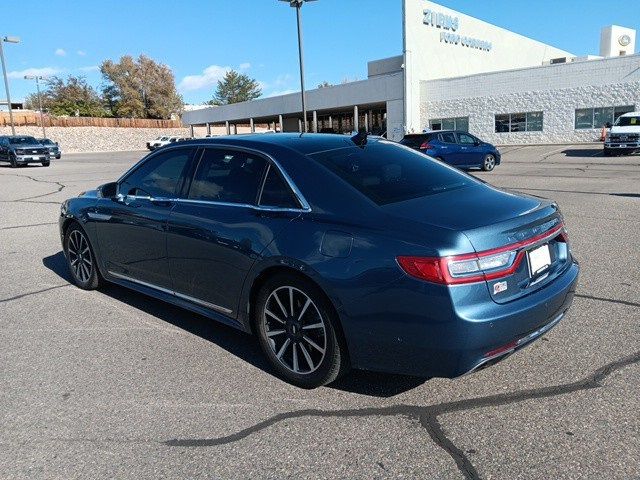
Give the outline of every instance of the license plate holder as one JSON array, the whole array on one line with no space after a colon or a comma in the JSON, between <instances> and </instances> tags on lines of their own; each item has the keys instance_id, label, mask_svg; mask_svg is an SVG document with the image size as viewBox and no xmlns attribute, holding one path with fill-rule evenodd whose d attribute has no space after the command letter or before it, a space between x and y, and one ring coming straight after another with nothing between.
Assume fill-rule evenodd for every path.
<instances>
[{"instance_id":1,"label":"license plate holder","mask_svg":"<svg viewBox=\"0 0 640 480\"><path fill-rule=\"evenodd\" d=\"M529 272L531 278L542 272L546 270L551 264L551 259L550 252L548 244L544 244L528 252L527 255L529 267Z\"/></svg>"}]
</instances>

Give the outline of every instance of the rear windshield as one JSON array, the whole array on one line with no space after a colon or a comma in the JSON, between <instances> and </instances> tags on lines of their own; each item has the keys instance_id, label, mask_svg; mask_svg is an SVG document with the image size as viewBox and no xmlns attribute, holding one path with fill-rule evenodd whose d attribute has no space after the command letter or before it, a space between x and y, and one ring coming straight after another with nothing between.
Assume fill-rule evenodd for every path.
<instances>
[{"instance_id":1,"label":"rear windshield","mask_svg":"<svg viewBox=\"0 0 640 480\"><path fill-rule=\"evenodd\" d=\"M9 139L9 143L14 144L20 144L31 145L38 144L34 137L25 136L23 137L10 137Z\"/></svg>"},{"instance_id":2,"label":"rear windshield","mask_svg":"<svg viewBox=\"0 0 640 480\"><path fill-rule=\"evenodd\" d=\"M435 194L443 191L461 188L473 183L469 177L422 154L388 141L375 141L364 147L351 147L316 153L310 156L313 158L379 205L399 202L410 199Z\"/></svg>"},{"instance_id":3,"label":"rear windshield","mask_svg":"<svg viewBox=\"0 0 640 480\"><path fill-rule=\"evenodd\" d=\"M419 148L422 144L426 142L430 139L430 135L407 135L399 142L402 144L407 146L411 148Z\"/></svg>"},{"instance_id":4,"label":"rear windshield","mask_svg":"<svg viewBox=\"0 0 640 480\"><path fill-rule=\"evenodd\" d=\"M636 126L640 127L640 116L629 116L627 117L619 117L615 123L616 126Z\"/></svg>"}]
</instances>

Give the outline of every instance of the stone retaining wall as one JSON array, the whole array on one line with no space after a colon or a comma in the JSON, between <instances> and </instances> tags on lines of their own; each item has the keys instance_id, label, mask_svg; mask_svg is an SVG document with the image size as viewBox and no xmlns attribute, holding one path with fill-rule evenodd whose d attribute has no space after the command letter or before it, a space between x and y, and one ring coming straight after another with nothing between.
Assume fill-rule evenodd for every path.
<instances>
[{"instance_id":1,"label":"stone retaining wall","mask_svg":"<svg viewBox=\"0 0 640 480\"><path fill-rule=\"evenodd\" d=\"M127 151L146 150L146 142L163 135L189 137L190 133L189 128L172 128L168 129L148 128L89 127L48 127L46 131L47 137L60 144L63 153L97 152L116 151ZM34 126L20 126L16 128L16 135L30 135L38 138L42 137L42 128ZM196 137L204 137L206 133L206 127L198 127L193 130ZM212 128L212 135L223 135L225 131L224 127ZM0 135L11 135L11 127L0 127ZM250 131L248 127L238 127L239 133L246 133Z\"/></svg>"}]
</instances>

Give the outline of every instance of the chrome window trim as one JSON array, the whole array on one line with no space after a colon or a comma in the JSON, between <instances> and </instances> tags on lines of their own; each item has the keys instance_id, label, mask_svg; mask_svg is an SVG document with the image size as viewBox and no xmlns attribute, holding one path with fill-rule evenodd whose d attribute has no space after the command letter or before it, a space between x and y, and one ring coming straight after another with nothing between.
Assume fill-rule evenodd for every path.
<instances>
[{"instance_id":1,"label":"chrome window trim","mask_svg":"<svg viewBox=\"0 0 640 480\"><path fill-rule=\"evenodd\" d=\"M232 310L211 303L206 301L202 300L168 289L146 282L115 272L109 270L108 273L114 277L134 283L166 293L191 302L228 315L232 313Z\"/></svg>"},{"instance_id":2,"label":"chrome window trim","mask_svg":"<svg viewBox=\"0 0 640 480\"><path fill-rule=\"evenodd\" d=\"M281 165L274 157L267 153L253 148L223 143L209 143L205 141L199 142L187 145L182 144L164 147L160 150L152 152L148 154L123 174L117 181L119 188L120 182L124 179L139 166L144 162L148 161L160 154L177 149L197 148L225 148L255 154L264 157L277 168L293 192L302 208L297 209L243 204L237 204L229 202L224 202L184 199L180 198L176 199L162 199L163 201L194 202L224 206L234 206L247 207L260 210L271 211L309 212L313 211L306 199L295 183ZM261 188L260 195L263 193ZM147 197L139 197L147 199Z\"/></svg>"}]
</instances>

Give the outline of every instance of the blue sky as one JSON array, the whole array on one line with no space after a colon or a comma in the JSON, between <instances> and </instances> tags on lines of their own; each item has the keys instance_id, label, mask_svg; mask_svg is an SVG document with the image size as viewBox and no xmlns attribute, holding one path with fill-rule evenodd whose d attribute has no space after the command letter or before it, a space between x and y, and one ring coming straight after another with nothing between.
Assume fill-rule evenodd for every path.
<instances>
[{"instance_id":1,"label":"blue sky","mask_svg":"<svg viewBox=\"0 0 640 480\"><path fill-rule=\"evenodd\" d=\"M264 96L294 91L299 88L295 18L294 10L278 0L108 0L99 2L94 0L3 0L0 13L5 18L24 20L6 23L4 35L21 36L21 44L4 44L10 79L12 99L19 100L35 89L33 82L22 79L26 72L50 75L84 75L93 86L100 87L101 79L97 67L104 58L116 59L125 54L139 55L143 53L170 66L174 72L180 92L187 103L199 103L211 98L217 79L229 68L240 69L262 83ZM366 79L366 61L400 54L402 49L401 28L401 0L319 0L303 6L307 82L310 89L324 80L337 84L344 79ZM497 25L579 55L598 54L600 28L611 23L640 29L640 0L439 0L441 4Z\"/></svg>"}]
</instances>

